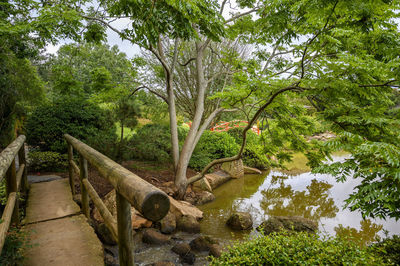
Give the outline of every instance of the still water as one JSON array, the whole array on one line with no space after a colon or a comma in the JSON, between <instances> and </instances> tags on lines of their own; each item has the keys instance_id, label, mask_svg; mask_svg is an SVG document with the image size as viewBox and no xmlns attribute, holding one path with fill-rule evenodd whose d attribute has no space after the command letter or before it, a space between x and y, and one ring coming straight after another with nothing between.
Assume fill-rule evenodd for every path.
<instances>
[{"instance_id":1,"label":"still water","mask_svg":"<svg viewBox=\"0 0 400 266\"><path fill-rule=\"evenodd\" d=\"M318 223L321 234L333 236L337 234L351 236L359 240L363 243L369 243L375 240L377 236L385 236L385 229L391 235L400 233L400 221L397 222L393 219L363 219L360 213L344 209L344 201L361 180L351 179L343 183L337 183L333 176L319 174L315 175L308 172L295 175L286 174L277 170L273 170L262 175L247 175L243 178L231 180L213 191L216 197L215 201L199 207L204 213L204 217L201 223L201 233L216 238L221 242L226 244L233 240L241 239L247 236L250 232L233 232L224 224L234 211L246 211L252 215L255 228L270 216L300 216L312 219ZM349 155L333 156L334 161L344 160Z\"/></svg>"}]
</instances>

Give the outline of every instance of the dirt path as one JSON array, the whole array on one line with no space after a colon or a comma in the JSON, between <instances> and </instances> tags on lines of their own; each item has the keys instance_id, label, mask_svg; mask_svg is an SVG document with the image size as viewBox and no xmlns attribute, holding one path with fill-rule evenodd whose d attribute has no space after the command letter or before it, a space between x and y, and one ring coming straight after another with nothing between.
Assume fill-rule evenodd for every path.
<instances>
[{"instance_id":1,"label":"dirt path","mask_svg":"<svg viewBox=\"0 0 400 266\"><path fill-rule=\"evenodd\" d=\"M54 181L32 184L29 194L27 208L27 214L25 220L25 230L29 231L31 240L31 247L29 247L25 255L25 265L83 265L104 265L102 246L93 229L87 222L85 216L81 214L79 206L73 201L69 186L68 179L59 179Z\"/></svg>"}]
</instances>

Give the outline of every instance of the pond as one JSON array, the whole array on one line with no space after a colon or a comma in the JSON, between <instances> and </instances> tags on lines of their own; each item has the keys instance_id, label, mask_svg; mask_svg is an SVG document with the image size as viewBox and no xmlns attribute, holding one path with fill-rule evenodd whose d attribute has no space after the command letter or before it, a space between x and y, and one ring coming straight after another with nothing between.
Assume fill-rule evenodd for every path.
<instances>
[{"instance_id":1,"label":"pond","mask_svg":"<svg viewBox=\"0 0 400 266\"><path fill-rule=\"evenodd\" d=\"M327 175L313 175L305 168L304 157L296 155L293 162L289 165L290 174L275 170L259 175L245 175L244 178L230 180L213 191L216 197L215 201L198 207L204 212L204 217L201 223L201 235L207 235L216 239L223 245L228 245L233 241L243 239L257 232L251 230L243 232L233 231L225 224L231 214L235 211L247 211L253 216L254 228L271 215L280 216L300 216L312 219L318 222L320 233L333 236L337 234L350 235L364 243L370 243L378 236L383 237L386 229L390 235L400 233L400 223L392 219L383 220L377 219L369 219L363 220L360 212L352 212L347 209L343 209L344 201L360 181L352 179L344 183L337 183L334 177ZM178 232L172 235L172 245L152 246L141 242L141 233L135 234L135 260L138 265L145 265L160 261L171 261L178 265L182 265L178 256L171 251L171 247L176 243L189 242L199 235ZM208 264L207 257L208 253L204 252L197 254L195 265L203 265ZM339 154L333 157L334 161L344 160L348 154ZM119 253L115 249L114 254Z\"/></svg>"},{"instance_id":2,"label":"pond","mask_svg":"<svg viewBox=\"0 0 400 266\"><path fill-rule=\"evenodd\" d=\"M361 181L357 179L351 179L343 183L337 183L334 177L329 175L313 174L309 172L294 175L286 174L280 171L273 170L262 175L247 175L243 178L231 180L213 191L216 197L215 201L199 207L204 213L204 218L201 223L201 233L216 238L221 242L226 244L233 240L242 239L247 236L250 232L234 232L225 225L226 221L234 211L247 211L253 216L254 228L270 216L302 216L318 222L320 233L333 236L337 234L351 236L365 243L370 243L378 236L383 237L388 230L389 235L400 233L400 223L392 219L363 219L360 212L343 209L344 201L353 190ZM333 156L334 161L344 160L348 155L342 155Z\"/></svg>"}]
</instances>

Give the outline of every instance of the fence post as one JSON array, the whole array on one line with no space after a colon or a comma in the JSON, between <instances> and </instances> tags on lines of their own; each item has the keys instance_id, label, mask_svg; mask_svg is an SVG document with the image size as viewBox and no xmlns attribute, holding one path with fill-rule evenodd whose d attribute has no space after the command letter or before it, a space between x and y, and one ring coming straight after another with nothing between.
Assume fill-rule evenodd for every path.
<instances>
[{"instance_id":1,"label":"fence post","mask_svg":"<svg viewBox=\"0 0 400 266\"><path fill-rule=\"evenodd\" d=\"M71 163L72 160L73 162L73 149L72 145L68 142L67 141L68 147L68 159L69 181L71 189L72 195L75 195L75 182L73 169Z\"/></svg>"},{"instance_id":2,"label":"fence post","mask_svg":"<svg viewBox=\"0 0 400 266\"><path fill-rule=\"evenodd\" d=\"M15 158L14 158L8 170L7 169L6 180L6 188L7 200L9 195L9 194L15 191L17 195L14 209L11 222L17 225L19 225L19 204L17 186L16 173L16 169Z\"/></svg>"},{"instance_id":3,"label":"fence post","mask_svg":"<svg viewBox=\"0 0 400 266\"><path fill-rule=\"evenodd\" d=\"M79 158L80 162L80 182L81 194L82 210L83 214L89 219L90 217L89 200L89 196L87 190L82 181L88 178L88 170L87 161L81 154Z\"/></svg>"},{"instance_id":4,"label":"fence post","mask_svg":"<svg viewBox=\"0 0 400 266\"><path fill-rule=\"evenodd\" d=\"M29 188L29 184L27 178L27 166L26 155L25 144L23 144L20 149L18 154L19 162L20 167L23 163L25 165L24 172L21 181L21 188L24 194L26 194Z\"/></svg>"},{"instance_id":5,"label":"fence post","mask_svg":"<svg viewBox=\"0 0 400 266\"><path fill-rule=\"evenodd\" d=\"M119 264L122 266L134 266L134 250L132 230L131 211L131 205L123 196L116 192L117 217L118 231L118 237L119 259Z\"/></svg>"}]
</instances>

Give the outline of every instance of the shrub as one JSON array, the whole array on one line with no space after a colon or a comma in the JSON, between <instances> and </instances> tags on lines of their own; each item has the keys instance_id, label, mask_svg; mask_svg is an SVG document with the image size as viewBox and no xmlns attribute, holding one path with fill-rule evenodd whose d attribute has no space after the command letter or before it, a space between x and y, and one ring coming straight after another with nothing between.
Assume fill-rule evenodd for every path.
<instances>
[{"instance_id":1,"label":"shrub","mask_svg":"<svg viewBox=\"0 0 400 266\"><path fill-rule=\"evenodd\" d=\"M61 154L56 152L46 151L48 152L36 151L29 153L27 162L28 164L28 169L33 172L48 172L61 170L65 171L68 167L68 163L67 154Z\"/></svg>"},{"instance_id":2,"label":"shrub","mask_svg":"<svg viewBox=\"0 0 400 266\"><path fill-rule=\"evenodd\" d=\"M372 251L376 253L384 259L386 263L391 263L395 265L400 265L400 237L399 235L395 235L393 236L385 239L376 244L374 244L370 247Z\"/></svg>"},{"instance_id":3,"label":"shrub","mask_svg":"<svg viewBox=\"0 0 400 266\"><path fill-rule=\"evenodd\" d=\"M223 253L220 258L212 258L211 265L386 265L381 257L370 251L366 248L361 247L356 243L340 238L322 238L315 234L309 234L304 232L292 234L284 232L282 233L276 233L266 236L261 235L251 240L236 244L230 247L228 251Z\"/></svg>"},{"instance_id":4,"label":"shrub","mask_svg":"<svg viewBox=\"0 0 400 266\"><path fill-rule=\"evenodd\" d=\"M247 131L246 146L243 152L242 160L243 158L244 165L260 169L264 169L269 168L269 161L265 153L262 145L260 142L260 137L251 131ZM243 128L233 128L228 131L228 134L232 136L235 140L238 145L242 145L242 134Z\"/></svg>"},{"instance_id":5,"label":"shrub","mask_svg":"<svg viewBox=\"0 0 400 266\"><path fill-rule=\"evenodd\" d=\"M196 170L200 170L213 160L217 159L222 158L233 156L237 154L239 150L239 145L235 141L235 139L226 132L219 132L205 131L201 137L194 151L188 166Z\"/></svg>"},{"instance_id":6,"label":"shrub","mask_svg":"<svg viewBox=\"0 0 400 266\"><path fill-rule=\"evenodd\" d=\"M29 236L27 231L20 231L15 228L10 228L7 234L1 256L0 257L0 265L22 265L24 259L23 255L24 253L24 249L31 247L29 241Z\"/></svg>"},{"instance_id":7,"label":"shrub","mask_svg":"<svg viewBox=\"0 0 400 266\"><path fill-rule=\"evenodd\" d=\"M152 161L165 162L170 160L171 146L171 141L170 134L168 126L157 124L148 124L137 130L137 132L128 143L128 145L131 150L130 157L133 158Z\"/></svg>"},{"instance_id":8,"label":"shrub","mask_svg":"<svg viewBox=\"0 0 400 266\"><path fill-rule=\"evenodd\" d=\"M79 98L63 98L54 101L53 103L47 103L40 106L29 116L26 126L27 136L27 142L31 145L39 147L43 152L48 150L61 153L66 151L66 145L62 135L67 133L80 140L85 142L102 132L107 131L116 136L115 131L115 127L110 114L96 105Z\"/></svg>"}]
</instances>

